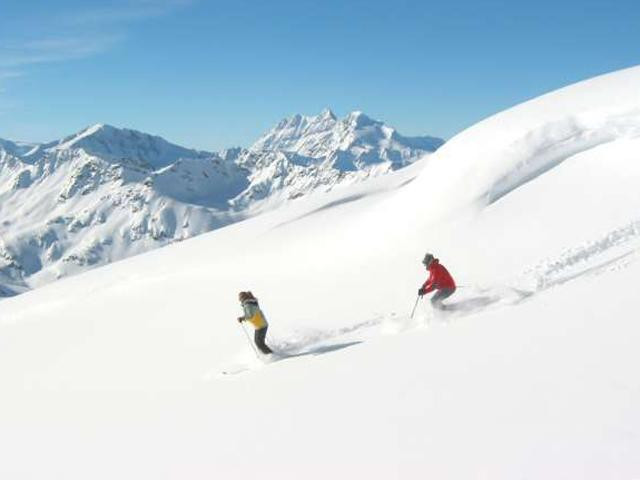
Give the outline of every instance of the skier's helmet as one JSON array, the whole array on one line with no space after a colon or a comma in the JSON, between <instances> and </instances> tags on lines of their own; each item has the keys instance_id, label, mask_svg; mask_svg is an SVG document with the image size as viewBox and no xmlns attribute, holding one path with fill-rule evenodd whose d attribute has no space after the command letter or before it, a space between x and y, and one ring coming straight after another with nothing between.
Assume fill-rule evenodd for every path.
<instances>
[{"instance_id":1,"label":"skier's helmet","mask_svg":"<svg viewBox=\"0 0 640 480\"><path fill-rule=\"evenodd\" d=\"M239 299L242 303L243 302L247 300L255 300L255 298L251 291L243 291L239 293Z\"/></svg>"},{"instance_id":2,"label":"skier's helmet","mask_svg":"<svg viewBox=\"0 0 640 480\"><path fill-rule=\"evenodd\" d=\"M425 267L429 267L429 266L434 259L434 257L431 253L427 253L424 258L422 262L425 266Z\"/></svg>"}]
</instances>

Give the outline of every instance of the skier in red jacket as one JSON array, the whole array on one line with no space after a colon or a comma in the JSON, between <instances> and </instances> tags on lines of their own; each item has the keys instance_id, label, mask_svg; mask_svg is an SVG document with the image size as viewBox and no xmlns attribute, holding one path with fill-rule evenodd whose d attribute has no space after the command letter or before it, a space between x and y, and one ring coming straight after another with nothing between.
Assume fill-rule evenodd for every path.
<instances>
[{"instance_id":1,"label":"skier in red jacket","mask_svg":"<svg viewBox=\"0 0 640 480\"><path fill-rule=\"evenodd\" d=\"M440 261L428 252L424 258L423 263L429 272L429 277L419 290L417 295L422 296L429 293L434 290L438 290L431 299L432 307L445 311L448 307L441 302L450 296L456 291L456 285L451 275L445 267L438 262Z\"/></svg>"}]
</instances>

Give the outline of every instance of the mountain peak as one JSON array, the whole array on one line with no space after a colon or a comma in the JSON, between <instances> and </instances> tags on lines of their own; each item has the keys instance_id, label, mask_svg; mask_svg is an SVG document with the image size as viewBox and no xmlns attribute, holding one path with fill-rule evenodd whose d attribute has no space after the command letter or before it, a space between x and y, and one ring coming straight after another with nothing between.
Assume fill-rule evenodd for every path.
<instances>
[{"instance_id":1,"label":"mountain peak","mask_svg":"<svg viewBox=\"0 0 640 480\"><path fill-rule=\"evenodd\" d=\"M371 118L361 111L357 110L350 113L339 121L329 108L325 108L316 116L306 116L297 114L280 121L276 126L258 139L249 150L254 152L277 151L288 152L311 158L321 158L334 151L341 150L347 150L355 143L370 145L378 145L384 148L391 142L406 143L396 133L394 129L387 126L382 122ZM409 139L411 144L404 145L428 151L433 151L443 142L435 138L439 143L431 141L428 145L418 139Z\"/></svg>"},{"instance_id":2,"label":"mountain peak","mask_svg":"<svg viewBox=\"0 0 640 480\"><path fill-rule=\"evenodd\" d=\"M62 139L55 144L55 149L60 150L70 148L83 140L90 137L102 135L106 133L114 133L120 130L115 127L101 123L96 123L85 128L76 133Z\"/></svg>"},{"instance_id":3,"label":"mountain peak","mask_svg":"<svg viewBox=\"0 0 640 480\"><path fill-rule=\"evenodd\" d=\"M82 130L81 130L80 134L85 134L89 135L102 132L114 132L119 131L121 132L129 130L127 129L119 128L109 124L101 123L96 123L89 126Z\"/></svg>"},{"instance_id":4,"label":"mountain peak","mask_svg":"<svg viewBox=\"0 0 640 480\"><path fill-rule=\"evenodd\" d=\"M378 124L382 123L372 119L361 111L357 110L348 114L345 120L349 124L356 128L359 128L371 125Z\"/></svg>"},{"instance_id":5,"label":"mountain peak","mask_svg":"<svg viewBox=\"0 0 640 480\"><path fill-rule=\"evenodd\" d=\"M337 120L336 116L332 110L328 108L324 108L320 113L319 117L323 119L328 119Z\"/></svg>"},{"instance_id":6,"label":"mountain peak","mask_svg":"<svg viewBox=\"0 0 640 480\"><path fill-rule=\"evenodd\" d=\"M124 160L133 160L154 169L162 168L182 158L199 158L207 155L207 153L185 148L171 143L158 136L152 135L135 130L124 128L119 128L105 123L96 123L77 133L46 146L51 150L58 151L72 149L80 149L89 154L97 156L110 161L120 162Z\"/></svg>"},{"instance_id":7,"label":"mountain peak","mask_svg":"<svg viewBox=\"0 0 640 480\"><path fill-rule=\"evenodd\" d=\"M114 129L116 128L103 123L97 123L95 124L90 126L84 129L83 132L92 133L94 133L107 128Z\"/></svg>"},{"instance_id":8,"label":"mountain peak","mask_svg":"<svg viewBox=\"0 0 640 480\"><path fill-rule=\"evenodd\" d=\"M335 125L337 121L335 114L329 109L325 107L318 115L312 116L305 116L300 114L296 114L281 121L272 129L257 140L251 148L252 151L271 151L275 150L292 151L296 150L295 144L301 139L320 134L324 132L329 132Z\"/></svg>"}]
</instances>

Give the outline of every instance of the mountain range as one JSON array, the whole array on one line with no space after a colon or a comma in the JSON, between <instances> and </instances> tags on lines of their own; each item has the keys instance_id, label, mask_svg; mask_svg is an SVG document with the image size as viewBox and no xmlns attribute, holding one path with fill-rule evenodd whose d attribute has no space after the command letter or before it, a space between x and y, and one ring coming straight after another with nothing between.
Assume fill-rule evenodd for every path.
<instances>
[{"instance_id":1,"label":"mountain range","mask_svg":"<svg viewBox=\"0 0 640 480\"><path fill-rule=\"evenodd\" d=\"M14 295L57 279L200 234L253 216L315 191L327 191L402 168L435 151L445 142L435 137L404 137L392 128L357 111L339 119L328 109L315 116L296 115L283 120L248 148L233 148L219 152L208 152L178 146L159 137L133 130L97 124L57 141L41 144L0 140L0 296Z\"/></svg>"}]
</instances>

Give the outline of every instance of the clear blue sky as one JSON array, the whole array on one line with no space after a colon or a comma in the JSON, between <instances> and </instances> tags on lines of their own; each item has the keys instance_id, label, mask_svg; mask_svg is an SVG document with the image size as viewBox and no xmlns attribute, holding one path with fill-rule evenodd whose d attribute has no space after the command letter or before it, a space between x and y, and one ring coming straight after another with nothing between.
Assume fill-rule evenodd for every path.
<instances>
[{"instance_id":1,"label":"clear blue sky","mask_svg":"<svg viewBox=\"0 0 640 480\"><path fill-rule=\"evenodd\" d=\"M111 0L0 0L0 137L17 140L46 141L68 134L94 123L108 123L161 135L173 142L206 150L249 144L281 118L296 113L313 114L328 106L340 116L357 109L386 122L408 135L431 134L447 138L488 115L545 92L602 73L640 64L640 2L636 0L542 0L530 1L508 0L423 1L411 0Z\"/></svg>"}]
</instances>

